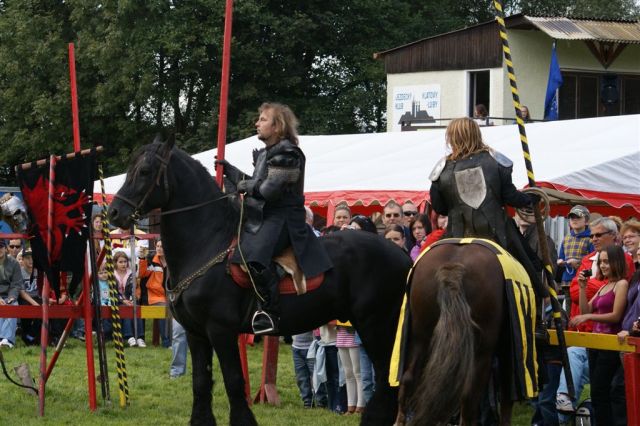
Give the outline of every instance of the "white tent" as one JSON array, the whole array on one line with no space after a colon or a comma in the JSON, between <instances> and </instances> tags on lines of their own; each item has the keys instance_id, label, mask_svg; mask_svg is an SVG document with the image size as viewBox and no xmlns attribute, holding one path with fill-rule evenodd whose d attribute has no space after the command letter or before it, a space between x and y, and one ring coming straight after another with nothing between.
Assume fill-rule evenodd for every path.
<instances>
[{"instance_id":1,"label":"white tent","mask_svg":"<svg viewBox=\"0 0 640 426\"><path fill-rule=\"evenodd\" d=\"M428 175L439 159L445 155L444 128L425 131L321 136L301 136L300 145L307 158L305 189L307 201L316 206L334 206L342 200L354 205L384 204L389 198L401 202L410 199L418 203L426 199L430 185ZM640 213L640 115L622 116L528 124L526 127L535 178L538 184L592 199L600 199L616 209L624 207ZM517 125L482 127L483 137L486 143L514 160L513 181L517 188L525 187L528 182ZM247 173L252 171L252 150L264 146L255 136L226 146L226 159ZM212 173L216 148L193 155ZM106 179L106 193L115 194L124 181L124 174Z\"/></svg>"}]
</instances>

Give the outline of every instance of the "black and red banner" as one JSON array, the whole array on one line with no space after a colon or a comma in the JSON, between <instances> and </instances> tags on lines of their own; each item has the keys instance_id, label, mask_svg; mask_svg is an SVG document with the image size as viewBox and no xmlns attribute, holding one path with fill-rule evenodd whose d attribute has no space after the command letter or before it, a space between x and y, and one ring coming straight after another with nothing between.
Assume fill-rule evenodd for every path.
<instances>
[{"instance_id":1,"label":"black and red banner","mask_svg":"<svg viewBox=\"0 0 640 426\"><path fill-rule=\"evenodd\" d=\"M60 291L60 276L63 271L67 276L71 273L71 280L68 284L71 289L75 288L80 281L84 272L86 247L91 221L92 199L96 165L96 156L94 151L87 155L78 155L67 160L64 156L55 164L55 172L53 202L53 226L50 233L48 229L49 167L32 167L28 169L18 169L18 180L29 215L30 223L29 231L35 267L46 273L52 288L59 297ZM47 243L51 235L51 253L47 249ZM64 282L63 288L67 287Z\"/></svg>"}]
</instances>

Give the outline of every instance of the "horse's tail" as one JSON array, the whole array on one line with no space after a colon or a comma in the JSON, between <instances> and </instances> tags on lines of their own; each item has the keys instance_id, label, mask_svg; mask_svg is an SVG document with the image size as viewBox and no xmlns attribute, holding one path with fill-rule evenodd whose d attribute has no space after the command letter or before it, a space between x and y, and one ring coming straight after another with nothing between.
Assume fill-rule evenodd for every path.
<instances>
[{"instance_id":1,"label":"horse's tail","mask_svg":"<svg viewBox=\"0 0 640 426\"><path fill-rule=\"evenodd\" d=\"M460 405L461 398L469 390L474 373L474 329L476 325L471 316L471 310L463 291L463 279L466 271L465 266L459 263L447 263L436 270L435 279L438 286L437 301L440 311L440 316L433 331L429 351L429 360L422 373L410 403L413 413L411 424L418 425L434 425L447 422Z\"/></svg>"}]
</instances>

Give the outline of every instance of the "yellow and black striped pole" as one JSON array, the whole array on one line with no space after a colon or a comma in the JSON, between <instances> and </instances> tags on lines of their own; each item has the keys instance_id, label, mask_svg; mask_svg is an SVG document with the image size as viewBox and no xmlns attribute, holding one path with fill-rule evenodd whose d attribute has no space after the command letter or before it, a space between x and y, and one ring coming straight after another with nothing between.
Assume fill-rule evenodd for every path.
<instances>
[{"instance_id":1,"label":"yellow and black striped pole","mask_svg":"<svg viewBox=\"0 0 640 426\"><path fill-rule=\"evenodd\" d=\"M119 312L117 283L115 279L112 252L111 239L109 233L109 226L107 216L107 203L104 184L102 166L99 164L98 169L101 186L103 209L102 214L104 247L106 254L106 270L108 275L108 279L110 299L110 305L112 317L112 323L113 337L116 355L116 369L118 378L119 394L119 401L121 408L129 404L129 392L122 331L121 324L121 320Z\"/></svg>"},{"instance_id":2,"label":"yellow and black striped pole","mask_svg":"<svg viewBox=\"0 0 640 426\"><path fill-rule=\"evenodd\" d=\"M526 132L521 113L521 106L517 87L515 71L511 55L504 18L503 4L501 0L494 0L493 2L496 12L496 19L498 23L500 37L502 44L504 57L508 75L520 138L528 179L529 185L532 189L537 186L535 180ZM544 270L548 285L553 313L554 323L558 333L558 339L562 354L564 370L570 372L570 368L563 331L561 312L561 307L557 299L557 295L554 284L553 271L549 254L543 220L538 205L534 203L533 209L537 227L539 244L544 264ZM574 396L574 386L571 374L566 374L567 385L570 396Z\"/></svg>"}]
</instances>

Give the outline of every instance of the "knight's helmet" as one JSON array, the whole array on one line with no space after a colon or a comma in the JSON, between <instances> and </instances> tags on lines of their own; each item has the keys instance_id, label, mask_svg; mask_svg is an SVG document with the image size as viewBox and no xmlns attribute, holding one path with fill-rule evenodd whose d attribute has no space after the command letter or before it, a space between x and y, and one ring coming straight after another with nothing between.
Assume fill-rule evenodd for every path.
<instances>
[{"instance_id":1,"label":"knight's helmet","mask_svg":"<svg viewBox=\"0 0 640 426\"><path fill-rule=\"evenodd\" d=\"M0 199L0 203L1 219L7 222L14 232L23 233L27 231L28 219L26 206L20 198L10 193L5 193Z\"/></svg>"}]
</instances>

